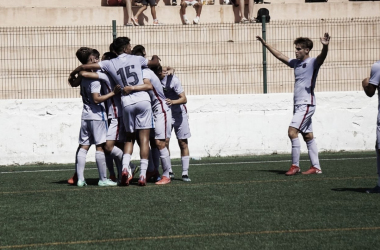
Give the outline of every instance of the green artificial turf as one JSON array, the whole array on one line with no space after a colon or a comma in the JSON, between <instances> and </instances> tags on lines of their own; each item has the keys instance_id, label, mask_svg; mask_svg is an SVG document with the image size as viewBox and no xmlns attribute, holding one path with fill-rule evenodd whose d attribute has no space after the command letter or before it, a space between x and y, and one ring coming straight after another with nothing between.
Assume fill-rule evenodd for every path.
<instances>
[{"instance_id":1,"label":"green artificial turf","mask_svg":"<svg viewBox=\"0 0 380 250\"><path fill-rule=\"evenodd\" d=\"M375 249L379 247L380 220L379 216L380 194L366 194L365 190L377 184L375 152L320 153L320 158L323 174L305 176L301 175L289 176L284 175L290 166L290 155L283 155L207 158L191 162L190 173L191 182L184 182L180 179L181 169L179 160L173 160L173 169L176 176L172 183L161 186L150 183L145 187L139 187L136 180L128 187L97 187L98 175L94 164L87 164L85 174L88 187L69 186L66 181L73 173L73 165L52 165L0 167L0 249L186 249ZM307 155L302 155L301 170L307 170L310 165Z\"/></svg>"}]
</instances>

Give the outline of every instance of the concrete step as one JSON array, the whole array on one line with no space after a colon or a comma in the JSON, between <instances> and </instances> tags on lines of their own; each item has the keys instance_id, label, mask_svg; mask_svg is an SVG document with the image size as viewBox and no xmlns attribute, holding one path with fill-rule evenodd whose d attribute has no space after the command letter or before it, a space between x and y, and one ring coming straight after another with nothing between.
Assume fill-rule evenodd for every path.
<instances>
[{"instance_id":1,"label":"concrete step","mask_svg":"<svg viewBox=\"0 0 380 250\"><path fill-rule=\"evenodd\" d=\"M120 25L128 22L128 17L124 7L100 7L100 1L96 1L98 6L87 7L79 5L75 7L7 7L0 8L0 15L2 18L1 27L34 26L71 26L94 25L111 25L113 19ZM263 6L270 11L271 20L317 19L356 17L374 17L379 15L380 11L380 1L372 2L356 2L345 2L312 3L262 4L255 4L254 11L256 17L257 10ZM230 23L239 22L240 18L238 8L228 5L208 5L203 6L200 24L211 23ZM156 8L158 20L164 24L182 24L179 6L159 6ZM139 24L146 25L152 25L153 21L149 9L140 16ZM187 16L190 21L195 17L195 10L190 7L187 10ZM133 12L137 13L138 7L133 7ZM245 16L248 16L247 7L245 11ZM125 30L129 29L133 29L133 27L129 27Z\"/></svg>"}]
</instances>

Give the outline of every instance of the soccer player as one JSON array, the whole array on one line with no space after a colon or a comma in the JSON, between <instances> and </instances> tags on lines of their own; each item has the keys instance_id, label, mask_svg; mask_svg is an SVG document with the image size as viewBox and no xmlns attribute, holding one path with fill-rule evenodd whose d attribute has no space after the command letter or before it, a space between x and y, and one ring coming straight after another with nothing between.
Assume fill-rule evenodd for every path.
<instances>
[{"instance_id":1,"label":"soccer player","mask_svg":"<svg viewBox=\"0 0 380 250\"><path fill-rule=\"evenodd\" d=\"M143 68L143 77L144 85L125 87L124 90L128 92L135 91L139 91L148 90L151 100L152 109L154 117L154 121L155 125L153 131L154 132L153 137L155 140L151 143L152 151L157 148L159 151L159 157L160 157L163 169L163 172L161 180L157 181L156 184L161 185L167 184L171 182L170 178L169 173L171 169L171 162L169 152L166 146L166 138L170 138L171 128L171 110L167 105L165 101L166 98L164 94L162 86L160 80L151 69L147 68ZM141 45L136 45L132 51L132 55L137 55L145 57L145 48ZM153 171L147 173L147 180L149 180L149 176L152 176L157 172L153 170ZM153 88L150 90L143 87L151 85ZM160 65L151 68L156 68L161 67ZM149 163L153 166L152 162ZM153 165L158 165L157 163Z\"/></svg>"},{"instance_id":2,"label":"soccer player","mask_svg":"<svg viewBox=\"0 0 380 250\"><path fill-rule=\"evenodd\" d=\"M101 85L100 81L89 79L87 78L71 76L68 82L73 86L77 86L79 81L80 83L83 106L81 127L79 137L79 147L77 151L76 160L77 186L82 187L87 185L84 178L84 172L86 157L88 150L92 144L96 144L96 151L95 158L99 173L99 186L115 186L118 184L106 178L106 162L103 148L106 141L107 125L105 108L103 102L120 92L121 88L117 86L109 93L105 95L101 95ZM99 52L90 48L84 47L77 50L76 56L83 65L97 62L99 58ZM102 74L99 71L98 74Z\"/></svg>"},{"instance_id":3,"label":"soccer player","mask_svg":"<svg viewBox=\"0 0 380 250\"><path fill-rule=\"evenodd\" d=\"M288 176L294 175L300 172L299 162L300 156L300 141L297 134L301 133L305 142L307 144L309 156L312 166L306 172L302 172L302 174L321 174L322 172L319 162L317 146L313 136L312 121L312 117L316 108L316 101L314 91L318 72L326 57L328 52L328 48L330 37L328 33L326 33L319 39L323 46L321 53L315 58L310 57L309 54L313 46L313 42L308 38L300 37L294 40L295 50L295 55L296 59L290 59L265 41L258 35L257 38L276 58L285 64L294 69L295 78L294 91L294 105L293 118L289 126L288 133L292 146L292 164L290 168L285 174Z\"/></svg>"},{"instance_id":4,"label":"soccer player","mask_svg":"<svg viewBox=\"0 0 380 250\"><path fill-rule=\"evenodd\" d=\"M123 109L123 118L126 131L126 142L124 148L124 153L122 163L123 166L121 184L124 185L129 185L129 181L133 178L129 165L135 139L135 132L138 132L140 143L140 176L137 184L141 186L146 186L146 172L148 164L149 150L149 134L152 127L152 112L149 94L144 91L138 91L127 94L123 94L121 98ZM146 58L130 55L131 49L130 39L126 37L117 37L113 43L113 47L118 56L117 58L102 62L78 66L70 75L74 76L81 71L86 70L94 70L101 69L109 74L117 84L123 88L127 86L135 86L143 84L142 71L143 66L155 65L159 64L159 59L155 54L149 62Z\"/></svg>"},{"instance_id":5,"label":"soccer player","mask_svg":"<svg viewBox=\"0 0 380 250\"><path fill-rule=\"evenodd\" d=\"M174 128L175 133L177 138L181 153L182 173L182 180L187 182L191 181L188 174L190 158L188 144L188 140L191 136L188 119L188 115L186 107L187 99L184 91L182 87L179 79L174 75L169 75L162 69L163 68L159 66L153 69L153 70L160 80L164 90L166 104L171 108L172 114L172 129ZM170 137L166 139L166 145L168 149L169 147ZM170 171L170 177L174 179L174 174Z\"/></svg>"},{"instance_id":6,"label":"soccer player","mask_svg":"<svg viewBox=\"0 0 380 250\"><path fill-rule=\"evenodd\" d=\"M375 94L376 90L377 89L379 93L380 79L380 60L379 60L372 65L371 70L370 77L365 78L362 82L362 84L364 91L367 96L371 97ZM379 109L377 120L376 144L375 146L377 157L377 168L378 178L377 185L372 189L367 190L366 192L369 193L380 193L380 95L378 95L379 103L378 109Z\"/></svg>"}]
</instances>

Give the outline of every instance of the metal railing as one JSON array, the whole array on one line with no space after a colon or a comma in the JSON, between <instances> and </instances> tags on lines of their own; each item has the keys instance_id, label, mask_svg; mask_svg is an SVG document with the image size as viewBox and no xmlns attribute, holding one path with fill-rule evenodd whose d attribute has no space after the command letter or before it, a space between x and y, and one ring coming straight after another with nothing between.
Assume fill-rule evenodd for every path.
<instances>
[{"instance_id":1,"label":"metal railing","mask_svg":"<svg viewBox=\"0 0 380 250\"><path fill-rule=\"evenodd\" d=\"M256 35L261 35L262 24L218 24L149 26L133 27L117 26L117 35L131 38L132 45L143 44L149 56L156 54L162 59L162 64L174 67L176 75L180 78L187 95L246 94L263 93L263 63L262 46L256 39ZM113 38L112 24L105 26L0 28L0 99L51 98L72 98L79 97L79 91L70 87L67 83L68 74L80 63L75 56L76 50L83 45L98 49L101 53L106 52ZM328 56L319 73L315 91L347 91L360 90L361 80L368 75L371 64L380 58L380 17L374 18L333 19L323 20L274 21L266 24L266 34L267 42L289 57L294 57L293 39L300 36L309 37L315 42L310 56L317 56L322 48L318 38L328 31L331 36ZM267 58L267 93L293 92L294 74L292 70L268 53Z\"/></svg>"}]
</instances>

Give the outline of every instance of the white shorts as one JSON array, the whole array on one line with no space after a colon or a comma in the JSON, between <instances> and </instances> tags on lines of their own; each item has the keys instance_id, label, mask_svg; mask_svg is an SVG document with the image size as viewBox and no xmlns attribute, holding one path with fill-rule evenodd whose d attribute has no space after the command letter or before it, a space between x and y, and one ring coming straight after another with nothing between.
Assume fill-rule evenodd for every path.
<instances>
[{"instance_id":1,"label":"white shorts","mask_svg":"<svg viewBox=\"0 0 380 250\"><path fill-rule=\"evenodd\" d=\"M189 127L188 114L186 113L179 113L175 114L172 114L172 130L174 127L174 129L177 139L187 139L191 137L190 129Z\"/></svg>"},{"instance_id":2,"label":"white shorts","mask_svg":"<svg viewBox=\"0 0 380 250\"><path fill-rule=\"evenodd\" d=\"M163 139L170 138L171 136L172 118L171 111L169 108L169 111L157 113L159 114L153 114L154 118L154 131L153 135L151 135L152 138L159 139Z\"/></svg>"},{"instance_id":3,"label":"white shorts","mask_svg":"<svg viewBox=\"0 0 380 250\"><path fill-rule=\"evenodd\" d=\"M142 101L131 105L125 106L123 109L123 119L126 132L133 133L137 130L144 129L148 129L153 128L153 117L152 113L151 104L149 101Z\"/></svg>"},{"instance_id":4,"label":"white shorts","mask_svg":"<svg viewBox=\"0 0 380 250\"><path fill-rule=\"evenodd\" d=\"M300 105L294 105L294 109L293 116L292 120L289 126L297 129L303 133L308 133L313 132L312 125L312 117L314 113L316 108L315 105L302 104Z\"/></svg>"},{"instance_id":5,"label":"white shorts","mask_svg":"<svg viewBox=\"0 0 380 250\"><path fill-rule=\"evenodd\" d=\"M126 138L125 129L122 117L118 117L120 118L113 118L108 120L108 128L106 140L109 141L118 141L125 142Z\"/></svg>"},{"instance_id":6,"label":"white shorts","mask_svg":"<svg viewBox=\"0 0 380 250\"><path fill-rule=\"evenodd\" d=\"M93 120L82 120L81 122L81 126L79 136L79 144L82 145L91 145L93 144L98 145L102 144L106 142L107 128L107 122L105 121Z\"/></svg>"}]
</instances>

